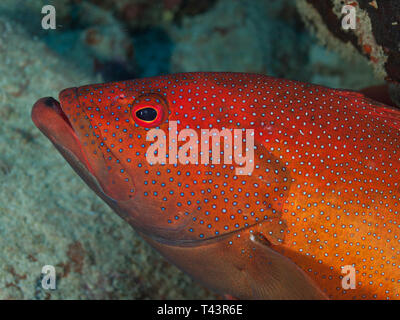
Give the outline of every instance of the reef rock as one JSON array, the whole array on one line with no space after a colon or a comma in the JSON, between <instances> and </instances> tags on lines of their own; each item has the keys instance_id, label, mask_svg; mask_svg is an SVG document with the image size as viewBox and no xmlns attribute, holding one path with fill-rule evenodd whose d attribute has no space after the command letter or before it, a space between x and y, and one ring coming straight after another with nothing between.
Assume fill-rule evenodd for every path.
<instances>
[{"instance_id":1,"label":"reef rock","mask_svg":"<svg viewBox=\"0 0 400 320\"><path fill-rule=\"evenodd\" d=\"M41 41L36 40L15 21L0 15L0 68L2 72L0 79L0 246L0 299L146 299L209 298L214 296L194 283L142 241L133 230L98 199L75 174L49 142L34 126L30 118L31 105L41 96L56 96L62 88L103 81L103 79L82 71L77 65L66 62ZM57 286L55 290L42 289L42 268L46 265L54 265L57 275Z\"/></svg>"},{"instance_id":2,"label":"reef rock","mask_svg":"<svg viewBox=\"0 0 400 320\"><path fill-rule=\"evenodd\" d=\"M316 33L319 38L331 48L338 48L343 51L351 47L356 49L360 53L368 58L376 73L381 79L385 78L389 84L392 98L397 105L400 106L400 54L399 50L400 42L400 2L397 0L331 0L327 1L311 0L301 0L297 2L299 10L307 23ZM344 16L342 9L344 5L350 5L355 8L356 18L356 24L354 29L344 29L341 22Z\"/></svg>"}]
</instances>

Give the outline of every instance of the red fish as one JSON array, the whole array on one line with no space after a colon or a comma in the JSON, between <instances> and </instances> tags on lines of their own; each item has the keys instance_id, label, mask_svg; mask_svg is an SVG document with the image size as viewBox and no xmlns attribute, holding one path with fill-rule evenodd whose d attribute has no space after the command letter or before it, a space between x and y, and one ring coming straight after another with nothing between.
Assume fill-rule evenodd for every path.
<instances>
[{"instance_id":1,"label":"red fish","mask_svg":"<svg viewBox=\"0 0 400 320\"><path fill-rule=\"evenodd\" d=\"M253 74L233 73L187 73L65 89L59 94L60 103L52 98L42 98L33 106L32 115L34 123L51 141L76 171L99 196L170 261L205 285L219 292L243 299L397 299L400 292L400 219L399 215L400 125L400 112L355 92L332 89L316 85ZM225 139L217 153L201 149L202 130L213 129L234 146L225 149ZM247 166L246 175L239 172Z\"/></svg>"}]
</instances>

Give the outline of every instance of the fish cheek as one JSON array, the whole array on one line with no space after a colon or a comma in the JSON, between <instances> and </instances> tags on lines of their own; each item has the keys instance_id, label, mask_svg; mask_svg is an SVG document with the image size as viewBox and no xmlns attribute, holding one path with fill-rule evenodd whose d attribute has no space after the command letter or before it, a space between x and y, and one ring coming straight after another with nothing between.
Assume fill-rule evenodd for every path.
<instances>
[{"instance_id":1,"label":"fish cheek","mask_svg":"<svg viewBox=\"0 0 400 320\"><path fill-rule=\"evenodd\" d=\"M67 116L80 143L84 157L85 164L93 177L94 176L101 187L105 195L113 200L120 201L125 201L130 199L133 195L134 191L133 182L128 175L118 160L105 143L103 143L104 139L96 123L88 115L90 109L97 109L97 105L83 101L79 98L82 94L84 87L76 89L66 89L60 93L59 97L63 109Z\"/></svg>"},{"instance_id":2,"label":"fish cheek","mask_svg":"<svg viewBox=\"0 0 400 320\"><path fill-rule=\"evenodd\" d=\"M105 171L101 171L101 177L100 181L107 195L115 200L120 201L126 201L134 197L135 191L134 183L132 177L130 177L125 168L121 165L119 160L110 152L105 151L107 152L103 154L105 163Z\"/></svg>"},{"instance_id":3,"label":"fish cheek","mask_svg":"<svg viewBox=\"0 0 400 320\"><path fill-rule=\"evenodd\" d=\"M79 139L84 153L90 166L91 173L95 176L106 195L116 201L125 201L133 197L134 191L133 181L128 175L118 160L109 149L106 145L101 145L100 143L103 139L101 135L94 130L89 118L86 116L74 118L74 126L80 129L75 131Z\"/></svg>"},{"instance_id":4,"label":"fish cheek","mask_svg":"<svg viewBox=\"0 0 400 320\"><path fill-rule=\"evenodd\" d=\"M145 196L142 190L138 189L135 197L127 201L118 201L113 209L134 228L149 237L160 242L172 244L178 243L182 240L191 240L185 237L185 230L187 227L189 222L189 217L185 215L183 211L177 209L172 202L166 204L160 203L157 197Z\"/></svg>"}]
</instances>

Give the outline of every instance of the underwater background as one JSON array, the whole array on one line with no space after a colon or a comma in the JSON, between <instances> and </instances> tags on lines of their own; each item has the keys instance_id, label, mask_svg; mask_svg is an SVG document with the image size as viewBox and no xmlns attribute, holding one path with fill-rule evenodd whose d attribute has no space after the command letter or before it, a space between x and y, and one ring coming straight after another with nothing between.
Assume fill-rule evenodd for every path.
<instances>
[{"instance_id":1,"label":"underwater background","mask_svg":"<svg viewBox=\"0 0 400 320\"><path fill-rule=\"evenodd\" d=\"M148 245L123 221L100 200L73 171L51 144L32 123L30 113L33 104L39 97L50 96L57 97L60 90L71 86L152 76L168 73L195 71L226 71L253 72L353 90L383 83L384 74L349 44L338 46L328 31L315 30L310 22L313 18L305 0L89 0L65 0L53 1L31 0L0 0L0 255L0 299L209 299L220 298L197 284L179 270L170 264ZM41 285L43 265L55 265L57 273L57 290L43 290ZM56 29L42 29L42 6L52 4L56 10Z\"/></svg>"}]
</instances>

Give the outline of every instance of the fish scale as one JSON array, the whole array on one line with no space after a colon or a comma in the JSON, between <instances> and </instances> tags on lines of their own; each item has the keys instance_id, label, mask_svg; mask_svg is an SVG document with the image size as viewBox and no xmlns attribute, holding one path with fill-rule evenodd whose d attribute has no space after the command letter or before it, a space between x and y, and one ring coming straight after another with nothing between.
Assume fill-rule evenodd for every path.
<instances>
[{"instance_id":1,"label":"fish scale","mask_svg":"<svg viewBox=\"0 0 400 320\"><path fill-rule=\"evenodd\" d=\"M275 265L282 270L302 270L311 284L305 291L320 297L318 289L328 298L350 299L399 298L399 196L400 112L357 93L260 75L237 73L186 73L67 89L60 94L61 106L80 142L87 161L86 165L100 185L106 201L163 254L187 272L207 285L242 298L284 297L283 292L301 296L304 276L296 271L292 275L280 276ZM200 135L200 129L254 129L254 169L250 175L238 175L235 171L237 164L150 164L145 157L151 143L146 138L151 129L138 124L131 109L146 97L150 106L159 103L166 109L167 117L158 127L168 135L170 123L176 121L178 130L193 128ZM205 276L206 271L197 270L193 262L200 258L205 259L216 276L218 267L228 275L230 262L234 266L243 265L235 277L226 276L226 280ZM356 270L356 290L346 290L341 287L342 267L351 264ZM273 294L267 282L274 282L275 272L281 283L281 291ZM221 256L226 260L226 265L219 266Z\"/></svg>"}]
</instances>

